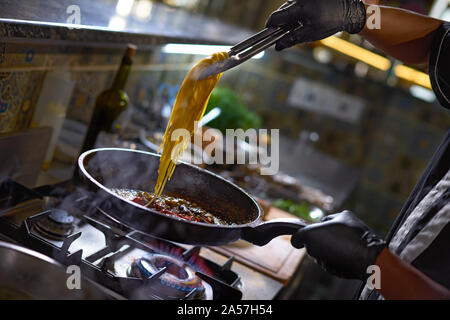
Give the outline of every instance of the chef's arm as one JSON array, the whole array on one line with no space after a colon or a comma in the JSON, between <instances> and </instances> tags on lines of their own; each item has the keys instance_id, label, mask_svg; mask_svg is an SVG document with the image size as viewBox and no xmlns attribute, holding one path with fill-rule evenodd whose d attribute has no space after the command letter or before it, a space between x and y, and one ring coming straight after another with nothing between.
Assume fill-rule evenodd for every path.
<instances>
[{"instance_id":1,"label":"chef's arm","mask_svg":"<svg viewBox=\"0 0 450 320\"><path fill-rule=\"evenodd\" d=\"M297 248L305 247L309 255L326 271L340 277L350 279L359 279L375 286L380 285L379 292L387 299L450 299L450 291L437 283L409 264L390 252L385 241L370 230L368 226L349 210L344 212L324 217L319 223L312 224L300 229L291 238L292 245ZM372 267L378 265L380 273L380 282L371 280L377 280Z\"/></svg>"},{"instance_id":2,"label":"chef's arm","mask_svg":"<svg viewBox=\"0 0 450 320\"><path fill-rule=\"evenodd\" d=\"M429 299L431 300L450 299L450 291L434 281L418 270L411 265L405 262L385 248L381 252L376 261L376 265L380 268L381 279L379 293L383 295L386 299L407 300L422 300Z\"/></svg>"},{"instance_id":3,"label":"chef's arm","mask_svg":"<svg viewBox=\"0 0 450 320\"><path fill-rule=\"evenodd\" d=\"M369 3L377 3L377 0L290 0L269 16L266 27L279 27L290 25L294 27L301 21L301 25L295 28L286 36L278 41L276 45L276 50L283 50L297 44L321 40L338 32L343 31L353 34L358 33L364 37L375 46L390 55L409 64L423 64L427 63L428 54L434 33L444 21L432 18L409 11L385 6L374 5L371 8Z\"/></svg>"},{"instance_id":4,"label":"chef's arm","mask_svg":"<svg viewBox=\"0 0 450 320\"><path fill-rule=\"evenodd\" d=\"M360 33L361 35L376 47L388 54L406 63L419 65L428 63L429 51L434 34L443 21L409 11L401 9L384 6L373 6L367 13L367 22L364 28ZM375 19L374 12L379 8L380 26L379 30L375 28L369 29L374 25ZM371 6L366 4L366 9Z\"/></svg>"}]
</instances>

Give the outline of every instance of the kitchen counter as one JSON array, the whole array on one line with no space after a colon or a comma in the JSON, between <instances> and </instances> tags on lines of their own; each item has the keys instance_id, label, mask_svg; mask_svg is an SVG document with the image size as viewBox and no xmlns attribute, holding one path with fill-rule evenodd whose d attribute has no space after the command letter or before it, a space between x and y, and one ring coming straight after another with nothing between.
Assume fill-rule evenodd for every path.
<instances>
[{"instance_id":1,"label":"kitchen counter","mask_svg":"<svg viewBox=\"0 0 450 320\"><path fill-rule=\"evenodd\" d=\"M131 42L140 46L153 45L172 42L181 43L216 44L232 44L238 42L251 34L251 31L223 23L217 20L170 7L159 3L149 2L144 10L137 7L136 3L129 13L125 12L116 6L118 1L114 0L102 0L98 1L82 0L42 0L26 1L2 0L0 18L0 41L24 41L37 41L41 43L47 41L56 41L91 42L99 45L107 43L109 45ZM73 25L73 5L78 6L80 13L79 24Z\"/></svg>"}]
</instances>

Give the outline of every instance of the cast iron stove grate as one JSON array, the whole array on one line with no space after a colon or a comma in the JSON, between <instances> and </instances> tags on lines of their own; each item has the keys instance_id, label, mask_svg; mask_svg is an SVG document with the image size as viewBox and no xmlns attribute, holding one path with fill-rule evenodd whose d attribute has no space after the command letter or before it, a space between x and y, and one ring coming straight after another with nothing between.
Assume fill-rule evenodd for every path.
<instances>
[{"instance_id":1,"label":"cast iron stove grate","mask_svg":"<svg viewBox=\"0 0 450 320\"><path fill-rule=\"evenodd\" d=\"M111 219L96 208L94 199L82 189L82 193L73 187L70 182L31 190L13 181L9 180L0 185L0 235L9 240L53 258L66 266L73 265L79 266L83 275L124 298L131 299L175 299L190 300L195 299L238 300L242 298L242 292L238 289L241 282L240 276L231 270L233 257L221 266L200 256L200 247L185 248L177 244L149 236L131 229ZM71 252L69 248L86 234L70 225L75 221L80 225L93 227L104 235L104 244L87 254L83 254L83 247ZM116 262L131 250L142 250L146 255L130 263L127 273L118 275L114 270ZM187 270L191 273L188 275L202 280L203 286L191 285L180 288L178 284L170 282L174 274L186 276ZM42 210L44 204L52 206L59 202L59 207ZM69 210L65 210L69 203Z\"/></svg>"}]
</instances>

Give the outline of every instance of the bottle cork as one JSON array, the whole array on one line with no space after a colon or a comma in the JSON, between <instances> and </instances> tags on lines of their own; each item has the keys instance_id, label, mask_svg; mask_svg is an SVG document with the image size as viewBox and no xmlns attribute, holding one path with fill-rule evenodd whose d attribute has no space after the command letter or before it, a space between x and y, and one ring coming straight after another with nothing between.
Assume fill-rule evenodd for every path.
<instances>
[{"instance_id":1,"label":"bottle cork","mask_svg":"<svg viewBox=\"0 0 450 320\"><path fill-rule=\"evenodd\" d=\"M127 47L126 51L124 55L124 57L129 59L131 60L134 56L137 50L137 46L136 46L132 44L128 44Z\"/></svg>"}]
</instances>

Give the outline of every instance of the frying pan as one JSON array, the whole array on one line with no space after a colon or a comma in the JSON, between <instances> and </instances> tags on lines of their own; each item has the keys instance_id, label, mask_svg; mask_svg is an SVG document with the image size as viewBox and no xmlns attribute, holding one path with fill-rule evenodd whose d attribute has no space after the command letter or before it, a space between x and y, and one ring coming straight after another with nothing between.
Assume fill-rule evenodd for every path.
<instances>
[{"instance_id":1,"label":"frying pan","mask_svg":"<svg viewBox=\"0 0 450 320\"><path fill-rule=\"evenodd\" d=\"M277 219L266 222L262 221L263 211L257 202L242 189L221 177L208 171L187 163L179 162L170 181L167 182L164 193L171 194L194 201L203 208L227 221L232 222L232 225L218 225L189 221L173 216L164 214L118 196L110 189L121 188L153 192L160 160L160 155L143 151L113 148L104 148L87 151L78 158L78 166L86 187L95 193L96 206L104 213L123 224L144 233L160 238L176 242L195 245L208 245L213 246L227 244L242 239L262 247L277 236L294 234L298 230L306 225L304 221L297 219Z\"/></svg>"}]
</instances>

